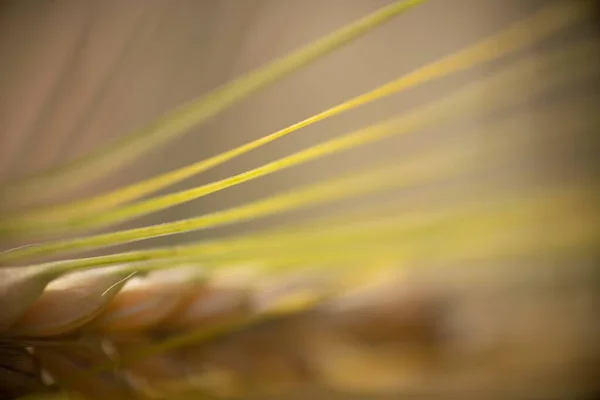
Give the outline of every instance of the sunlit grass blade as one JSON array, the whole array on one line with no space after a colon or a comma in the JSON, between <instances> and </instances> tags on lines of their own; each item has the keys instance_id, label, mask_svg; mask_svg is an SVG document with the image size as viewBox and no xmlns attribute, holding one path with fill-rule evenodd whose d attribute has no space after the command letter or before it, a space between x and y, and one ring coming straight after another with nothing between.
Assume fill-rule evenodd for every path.
<instances>
[{"instance_id":1,"label":"sunlit grass blade","mask_svg":"<svg viewBox=\"0 0 600 400\"><path fill-rule=\"evenodd\" d=\"M587 7L575 7L563 2L555 2L525 20L516 23L505 31L483 40L465 49L434 62L373 90L276 132L241 146L185 167L88 199L28 212L4 223L23 230L29 227L38 229L43 225L59 224L67 219L101 211L142 197L146 195L179 182L289 134L307 126L350 110L354 108L400 92L407 89L497 58L525 47L557 31L585 14Z\"/></svg>"},{"instance_id":2,"label":"sunlit grass blade","mask_svg":"<svg viewBox=\"0 0 600 400\"><path fill-rule=\"evenodd\" d=\"M108 173L123 167L146 153L176 136L184 133L192 127L207 120L248 95L278 80L359 37L398 15L425 1L426 0L405 0L395 2L308 45L295 52L268 65L239 78L196 101L183 106L153 123L148 127L121 138L107 146L98 149L91 154L69 164L46 171L40 175L8 183L3 187L2 196L4 202L18 202L28 198L50 197L54 194L66 191L83 184L87 184Z\"/></svg>"}]
</instances>

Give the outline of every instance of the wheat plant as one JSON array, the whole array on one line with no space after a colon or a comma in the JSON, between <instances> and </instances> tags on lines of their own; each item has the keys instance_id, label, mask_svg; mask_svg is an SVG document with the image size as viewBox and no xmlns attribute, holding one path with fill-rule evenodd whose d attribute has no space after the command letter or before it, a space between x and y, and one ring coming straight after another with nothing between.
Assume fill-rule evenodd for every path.
<instances>
[{"instance_id":1,"label":"wheat plant","mask_svg":"<svg viewBox=\"0 0 600 400\"><path fill-rule=\"evenodd\" d=\"M23 134L12 148L5 139L0 204L0 398L163 399L222 398L579 398L593 395L600 369L598 270L594 253L599 240L598 187L595 164L598 152L598 39L595 1L534 1L526 14L463 47L301 121L191 163L104 190L102 180L130 171L138 160L163 158L161 149L261 91L336 54L351 43L423 10L423 18L443 0L404 0L391 3L284 56L244 74L126 134L117 134L75 157L66 156L85 124L61 140ZM392 99L407 99L404 105L339 134L326 134L331 122ZM150 216L222 194L234 204L212 211L184 213L183 217L144 223ZM265 161L196 185L184 186L195 178L265 147ZM260 190L236 203L234 191L289 171L307 171L302 179L293 173L285 190ZM303 147L281 157L268 148L314 128ZM47 142L55 161L50 167L25 170L39 144ZM418 102L419 90L438 84L438 94ZM429 25L421 30L441 40L447 33ZM294 108L293 93L277 101ZM447 1L460 12L470 12L457 1ZM228 3L230 7L250 7L242 1ZM326 162L347 155L346 163ZM455 76L458 84L442 86Z\"/></svg>"}]
</instances>

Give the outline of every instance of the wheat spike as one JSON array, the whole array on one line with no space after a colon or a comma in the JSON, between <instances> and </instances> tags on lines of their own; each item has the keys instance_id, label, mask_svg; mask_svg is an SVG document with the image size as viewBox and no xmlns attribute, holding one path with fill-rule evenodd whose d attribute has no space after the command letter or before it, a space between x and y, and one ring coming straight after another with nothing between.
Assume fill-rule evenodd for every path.
<instances>
[{"instance_id":1,"label":"wheat spike","mask_svg":"<svg viewBox=\"0 0 600 400\"><path fill-rule=\"evenodd\" d=\"M392 77L296 122L209 155L167 162L168 170L135 176L136 164L161 159L161 151L176 143L182 155L190 131L215 120L229 121L231 110L252 104L253 95L268 98L269 89L346 53L359 60L356 43L372 35L393 40L384 30L405 23L416 36L425 31L443 41L448 32L415 26L437 12L468 13L468 1L402 0L385 5L270 62L239 75L201 97L187 102L129 133L119 132L101 144L70 155L91 127L90 119L111 88L126 87L115 78L128 62L141 74L138 42L154 28L161 39L175 34L174 21L185 21L201 3L210 16L251 12L250 2L147 3L147 9L125 0L119 14L136 15L141 25L126 27L131 36L111 64L100 88L80 89L68 83L84 70L85 51L109 36L94 35L108 16L120 27L113 5L87 3L54 5L10 3L0 13L14 30L19 16L48 6L40 20L49 25L78 20L72 54L65 53L44 103L23 112L30 128L19 130L18 119L7 119L0 186L0 399L134 399L423 398L592 398L600 375L599 272L595 255L600 237L599 189L595 168L598 128L599 41L595 1L550 1L519 8L519 15L486 35L407 71L396 65ZM43 82L1 79L27 100L27 88L44 86ZM188 212L195 203L221 195L225 205ZM303 6L293 1L255 8L275 7L277 16ZM262 185L274 176L290 181L273 192ZM400 99L390 115L369 109ZM302 144L279 156L275 147L295 140ZM244 165L244 157L264 150L265 159ZM219 176L219 167L238 162L238 168ZM257 185L259 197L235 194ZM81 89L87 106L72 101ZM342 121L366 111L353 125ZM440 94L427 96L418 91L432 89ZM150 69L175 63L145 65ZM43 136L43 126L56 136Z\"/></svg>"}]
</instances>

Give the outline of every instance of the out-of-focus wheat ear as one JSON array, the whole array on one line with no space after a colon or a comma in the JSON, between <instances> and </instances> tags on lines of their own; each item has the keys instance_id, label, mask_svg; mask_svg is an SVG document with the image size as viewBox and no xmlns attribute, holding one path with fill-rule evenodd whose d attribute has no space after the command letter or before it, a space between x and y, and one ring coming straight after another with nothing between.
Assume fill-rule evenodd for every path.
<instances>
[{"instance_id":1,"label":"out-of-focus wheat ear","mask_svg":"<svg viewBox=\"0 0 600 400\"><path fill-rule=\"evenodd\" d=\"M363 271L354 277L359 279L339 294L317 308L311 330L311 340L306 343L306 357L324 384L340 391L375 394L409 392L418 387L431 374L439 360L438 347L441 342L440 329L442 299L436 298L436 294L403 278L403 269L392 266L377 268L377 272Z\"/></svg>"},{"instance_id":2,"label":"out-of-focus wheat ear","mask_svg":"<svg viewBox=\"0 0 600 400\"><path fill-rule=\"evenodd\" d=\"M304 266L289 270L278 271L272 269L270 274L265 276L253 287L252 304L253 312L270 317L293 315L311 309L335 293L337 282L340 278L338 270L320 266L316 263L310 263L311 267Z\"/></svg>"},{"instance_id":3,"label":"out-of-focus wheat ear","mask_svg":"<svg viewBox=\"0 0 600 400\"><path fill-rule=\"evenodd\" d=\"M41 369L38 362L33 355L21 346L13 345L6 343L0 343L0 398L5 399L9 399L18 398L32 392L45 392L48 388L41 379Z\"/></svg>"},{"instance_id":4,"label":"out-of-focus wheat ear","mask_svg":"<svg viewBox=\"0 0 600 400\"><path fill-rule=\"evenodd\" d=\"M20 267L4 267L0 268L0 303L2 306L0 309L0 332L4 332L7 329L18 319L22 316L31 305L39 299L47 285L56 278L60 276L60 272L54 268L47 266L22 266Z\"/></svg>"},{"instance_id":5,"label":"out-of-focus wheat ear","mask_svg":"<svg viewBox=\"0 0 600 400\"><path fill-rule=\"evenodd\" d=\"M51 197L53 193L63 192L84 184L89 184L95 180L126 165L169 140L184 133L192 127L207 120L245 97L303 67L379 26L383 23L421 3L426 0L401 0L393 3L340 29L293 53L245 75L218 89L196 101L178 108L171 113L155 121L148 127L139 130L66 165L45 171L39 175L8 183L3 187L1 198L4 203L18 205L21 201L26 203L36 198Z\"/></svg>"},{"instance_id":6,"label":"out-of-focus wheat ear","mask_svg":"<svg viewBox=\"0 0 600 400\"><path fill-rule=\"evenodd\" d=\"M109 335L133 333L139 333L155 326L168 316L174 313L191 293L202 289L202 283L197 278L200 273L197 267L191 267L152 272L146 276L136 276L130 279L108 304L92 323L92 329L97 329Z\"/></svg>"},{"instance_id":7,"label":"out-of-focus wheat ear","mask_svg":"<svg viewBox=\"0 0 600 400\"><path fill-rule=\"evenodd\" d=\"M169 332L180 332L190 329L216 326L248 317L252 313L251 294L252 285L260 278L260 273L253 265L233 266L212 273L210 278L205 281L203 286L194 292L189 294L179 308L161 322L160 329Z\"/></svg>"},{"instance_id":8,"label":"out-of-focus wheat ear","mask_svg":"<svg viewBox=\"0 0 600 400\"><path fill-rule=\"evenodd\" d=\"M310 367L306 362L303 352L307 341L311 340L308 329L311 323L309 316L299 313L290 316L263 321L210 342L186 347L181 350L189 369L197 387L214 395L234 395L240 396L262 395L283 395L314 382L315 377Z\"/></svg>"},{"instance_id":9,"label":"out-of-focus wheat ear","mask_svg":"<svg viewBox=\"0 0 600 400\"><path fill-rule=\"evenodd\" d=\"M587 5L575 7L565 2L554 2L527 19L518 22L500 33L485 39L465 49L436 61L375 89L269 135L264 136L254 141L212 157L173 171L103 194L91 198L32 211L13 219L8 218L0 223L0 232L4 229L23 229L27 227L40 229L40 225L51 226L54 232L56 224L68 218L80 216L108 209L131 200L135 200L158 190L169 186L209 169L307 126L350 110L354 108L400 92L410 88L495 59L528 46L563 28L586 14ZM222 190L223 186L212 186L211 191ZM243 182L238 180L234 185Z\"/></svg>"},{"instance_id":10,"label":"out-of-focus wheat ear","mask_svg":"<svg viewBox=\"0 0 600 400\"><path fill-rule=\"evenodd\" d=\"M567 195L546 198L543 192L541 197L531 197L528 202L518 201L508 202L503 209L487 206L473 211L469 205L464 206L468 213L460 213L440 222L439 226L426 226L419 236L409 229L405 240L390 239L389 232L382 236L395 244L397 258L402 259L404 245L413 250L405 261L416 261L416 249L426 250L435 244L436 254L423 254L425 262L453 262L476 261L484 263L499 256L508 257L549 249L554 254L561 250L571 251L582 243L572 243L573 231L556 224L564 219L572 223L571 215L564 215L564 208L574 204ZM135 364L138 360L180 347L201 344L227 334L232 329L250 326L264 320L263 315L255 315L255 310L265 310L267 315L278 307L257 307L248 293L261 287L239 280L242 274L229 275L238 279L239 290L227 293L227 280L219 286L214 281L212 295L195 297L182 311L175 311L176 321L164 320L159 327L181 331L151 346L123 355L123 365ZM286 299L306 298L303 285L291 286L297 292L287 296L274 295L276 305L280 300L285 305L281 309L288 315L312 308L311 301L298 308L286 305ZM411 329L427 337L432 337L428 332L427 319L423 320L413 317L408 324L416 324ZM321 261L326 257L313 247L309 247L317 253L303 261L308 264ZM583 244L587 245L594 232L576 219L574 224L582 227L587 237ZM367 257L363 259L355 257L354 263L372 260L376 253L371 249L367 249ZM351 253L360 242L346 242L345 248ZM338 264L346 254L342 253L327 261ZM407 323L403 318L396 318L397 323L406 331ZM555 235L543 235L551 229L562 233ZM367 297L360 298L354 302L365 305ZM551 218L557 215L563 216L557 222ZM576 234L576 242L583 239ZM186 314L186 319L182 321L181 314ZM424 303L422 307L427 311L428 306ZM399 300L406 304L407 298ZM235 269L224 269L231 273ZM593 221L588 221L590 225L595 226ZM360 357L358 352L353 358ZM366 356L371 357L370 351Z\"/></svg>"},{"instance_id":11,"label":"out-of-focus wheat ear","mask_svg":"<svg viewBox=\"0 0 600 400\"><path fill-rule=\"evenodd\" d=\"M311 322L307 314L320 296L331 291L325 283L327 274L320 275L310 274L316 270L304 270L276 276L263 276L251 286L250 313L264 317L235 331L201 343L192 343L179 349L171 350L185 365L187 374L184 379L164 382L164 390L172 390L178 386L187 385L216 396L229 396L244 397L250 395L280 395L314 381L314 377L304 360L302 352L307 336L307 329ZM221 287L227 283L222 281Z\"/></svg>"},{"instance_id":12,"label":"out-of-focus wheat ear","mask_svg":"<svg viewBox=\"0 0 600 400\"><path fill-rule=\"evenodd\" d=\"M183 357L178 352L171 352L142 359L122 370L124 378L135 391L143 396L154 398L169 398L170 391L165 387L170 382L187 382L188 369ZM151 336L133 335L131 336L121 336L117 338L111 339L115 354L117 358L122 351L130 351L151 344L155 339Z\"/></svg>"},{"instance_id":13,"label":"out-of-focus wheat ear","mask_svg":"<svg viewBox=\"0 0 600 400\"><path fill-rule=\"evenodd\" d=\"M250 265L232 266L215 272L214 277L207 279L205 289L192 296L182 308L175 311L171 317L163 320L154 331L162 334L162 339L151 345L131 346L131 341L124 337L115 337L115 343L121 351L120 358L114 365L141 373L137 366L144 365L149 360L153 363L162 364L161 356L170 352L187 354L189 348L195 348L239 329L244 329L255 324L283 316L294 315L311 308L315 302L315 294L323 293L321 288L312 284L316 279L301 280L302 275L291 276L283 275L279 277L265 280L265 275L254 273L258 270ZM197 383L200 375L197 370L192 374ZM312 297L306 302L308 288L313 289L311 293Z\"/></svg>"},{"instance_id":14,"label":"out-of-focus wheat ear","mask_svg":"<svg viewBox=\"0 0 600 400\"><path fill-rule=\"evenodd\" d=\"M7 333L12 336L31 337L44 337L60 335L73 331L93 319L111 300L133 274L128 270L117 266L94 270L77 272L63 276L49 283L43 293L9 329Z\"/></svg>"},{"instance_id":15,"label":"out-of-focus wheat ear","mask_svg":"<svg viewBox=\"0 0 600 400\"><path fill-rule=\"evenodd\" d=\"M63 390L81 395L86 399L99 399L131 400L138 398L121 375L113 371L104 371L100 373L93 371L93 367L99 364L106 363L109 359L98 344L81 344L73 346L45 346L36 349L36 353L42 364L59 383Z\"/></svg>"}]
</instances>

